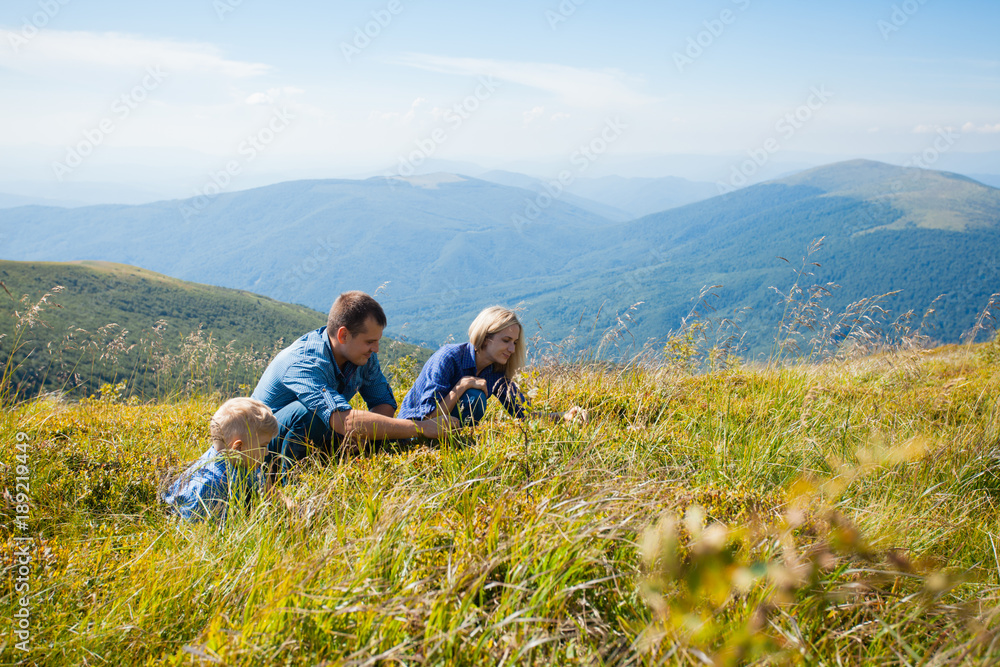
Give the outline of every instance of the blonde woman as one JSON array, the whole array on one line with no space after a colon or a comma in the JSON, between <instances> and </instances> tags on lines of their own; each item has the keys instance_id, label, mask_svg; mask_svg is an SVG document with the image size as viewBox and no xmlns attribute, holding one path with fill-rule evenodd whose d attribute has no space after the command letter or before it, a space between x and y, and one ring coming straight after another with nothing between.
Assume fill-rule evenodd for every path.
<instances>
[{"instance_id":1,"label":"blonde woman","mask_svg":"<svg viewBox=\"0 0 1000 667\"><path fill-rule=\"evenodd\" d=\"M474 424L482 418L489 397L495 396L512 416L523 420L529 402L513 381L514 374L527 362L524 329L514 312L498 305L482 310L469 327L469 343L445 345L435 352L423 367L413 386L404 399L398 417L402 419L433 419L444 414L458 418L465 424ZM565 413L529 413L534 415L569 421L586 421L586 411L575 406Z\"/></svg>"}]
</instances>

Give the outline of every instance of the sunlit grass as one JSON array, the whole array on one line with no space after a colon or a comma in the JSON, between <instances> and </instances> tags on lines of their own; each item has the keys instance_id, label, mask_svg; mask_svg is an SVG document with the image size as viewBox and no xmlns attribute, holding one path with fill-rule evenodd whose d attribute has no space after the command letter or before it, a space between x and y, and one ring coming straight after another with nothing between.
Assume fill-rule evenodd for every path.
<instances>
[{"instance_id":1,"label":"sunlit grass","mask_svg":"<svg viewBox=\"0 0 1000 667\"><path fill-rule=\"evenodd\" d=\"M735 366L696 376L676 365L548 366L526 372L523 383L538 405L552 409L585 406L592 420L586 427L513 422L494 407L477 430L444 443L372 451L324 465L305 464L279 493L231 516L228 524L184 524L168 516L155 498L161 476L203 453L217 396L134 405L110 392L103 398L68 404L52 397L18 404L0 415L0 436L5 444L24 431L29 443L33 548L31 653L24 655L6 638L2 661L28 660L41 664L165 663L288 664L401 662L431 664L769 663L774 664L959 664L1000 660L996 613L1000 570L997 503L1000 499L1000 383L995 345L885 353L823 364L780 367ZM13 545L15 450L2 450L3 539ZM11 573L4 581L3 608L13 611L17 602Z\"/></svg>"}]
</instances>

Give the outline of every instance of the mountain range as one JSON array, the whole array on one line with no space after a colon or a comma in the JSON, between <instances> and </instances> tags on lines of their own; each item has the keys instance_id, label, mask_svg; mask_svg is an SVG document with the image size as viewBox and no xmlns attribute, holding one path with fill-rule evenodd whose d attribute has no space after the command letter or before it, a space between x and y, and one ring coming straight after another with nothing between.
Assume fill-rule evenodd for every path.
<instances>
[{"instance_id":1,"label":"mountain range","mask_svg":"<svg viewBox=\"0 0 1000 667\"><path fill-rule=\"evenodd\" d=\"M7 259L60 261L98 259L131 264L180 278L246 290L324 310L340 291L358 288L377 293L390 318L388 333L433 346L449 338L464 339L465 328L480 308L493 303L524 304L527 329L552 342L575 336L574 346L591 346L626 313L629 337L662 339L688 315L704 285L720 285L712 302L716 318L740 315L749 351L766 350L785 305L771 287L786 291L793 285L807 247L823 237L822 249L810 256L799 286L838 284L823 304L838 310L863 297L899 291L884 304L897 314L913 310L919 317L936 299L933 336L942 341L957 340L1000 285L1000 190L959 175L857 160L821 167L634 219L625 207L538 190L538 183L495 174L508 185L450 173L386 179L296 181L216 196L132 206L91 206L72 209L32 206L0 210L1 253ZM667 183L650 187L668 198ZM634 193L635 207L648 202Z\"/></svg>"}]
</instances>

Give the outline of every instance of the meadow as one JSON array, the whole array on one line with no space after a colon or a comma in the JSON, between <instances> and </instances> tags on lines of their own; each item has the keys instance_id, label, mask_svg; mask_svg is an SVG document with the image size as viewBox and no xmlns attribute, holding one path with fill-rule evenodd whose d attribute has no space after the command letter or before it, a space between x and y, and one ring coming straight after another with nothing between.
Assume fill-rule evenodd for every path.
<instances>
[{"instance_id":1,"label":"meadow","mask_svg":"<svg viewBox=\"0 0 1000 667\"><path fill-rule=\"evenodd\" d=\"M695 327L627 363L541 356L520 378L536 407L586 407L590 423L571 425L512 421L493 404L480 426L438 443L376 448L299 466L286 486L219 523L187 524L170 517L156 499L164 479L208 447L208 419L224 396L240 388L180 390L153 400L129 395L124 385L108 384L89 398L2 396L0 470L5 551L1 614L11 628L0 640L2 664L449 665L499 664L932 665L986 664L1000 660L1000 520L1000 341L928 348L915 342L852 348L843 344L819 358L747 363L700 345ZM404 356L389 369L400 398L417 368Z\"/></svg>"}]
</instances>

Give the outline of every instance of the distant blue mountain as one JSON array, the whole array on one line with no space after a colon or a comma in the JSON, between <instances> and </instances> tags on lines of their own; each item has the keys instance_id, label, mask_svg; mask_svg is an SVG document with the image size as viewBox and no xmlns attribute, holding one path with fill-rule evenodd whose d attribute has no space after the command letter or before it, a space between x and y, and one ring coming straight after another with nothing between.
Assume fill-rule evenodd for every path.
<instances>
[{"instance_id":1,"label":"distant blue mountain","mask_svg":"<svg viewBox=\"0 0 1000 667\"><path fill-rule=\"evenodd\" d=\"M183 279L248 290L325 311L340 291L359 288L372 292L387 282L382 298L388 303L438 303L457 289L481 290L485 297L493 285L522 276L544 276L558 273L563 265L595 246L610 221L556 199L535 201L537 193L465 177L443 174L394 179L296 181L206 198L166 201L136 206L94 206L71 209L31 206L0 211L0 233L5 235L1 253L5 259L63 261L95 259L130 264Z\"/></svg>"},{"instance_id":2,"label":"distant blue mountain","mask_svg":"<svg viewBox=\"0 0 1000 667\"><path fill-rule=\"evenodd\" d=\"M765 348L782 310L771 287L787 288L795 277L781 256L796 264L812 240L827 237L811 281L841 284L828 303L837 306L876 293L903 290L890 304L896 312L925 310L939 293L948 295L937 303L937 338L956 341L992 292L1000 290L1000 191L962 176L859 160L831 165L629 221L614 221L573 204L574 199L542 196L534 190L445 173L397 179L295 181L204 199L175 200L137 206L94 206L67 210L33 206L0 210L3 259L60 261L96 259L132 264L175 277L248 290L325 311L337 293L349 289L377 290L390 318L389 333L434 346L451 336L461 339L475 312L492 303L526 304L526 326L553 341L575 334L577 345L592 345L632 304L644 302L631 316L630 333L638 340L664 337L692 309L692 299L704 285L723 284L715 304L721 316L751 307L744 320L751 349Z\"/></svg>"},{"instance_id":3,"label":"distant blue mountain","mask_svg":"<svg viewBox=\"0 0 1000 667\"><path fill-rule=\"evenodd\" d=\"M717 184L701 181L694 181L672 176L653 178L606 176L599 178L578 179L571 187L569 191L588 199L624 209L635 218L700 201L719 195L719 190Z\"/></svg>"},{"instance_id":4,"label":"distant blue mountain","mask_svg":"<svg viewBox=\"0 0 1000 667\"><path fill-rule=\"evenodd\" d=\"M1000 188L1000 175L994 174L970 174L969 176L983 184Z\"/></svg>"},{"instance_id":5,"label":"distant blue mountain","mask_svg":"<svg viewBox=\"0 0 1000 667\"><path fill-rule=\"evenodd\" d=\"M597 178L577 178L568 186L566 194L561 197L564 201L612 220L623 221L707 199L719 194L718 186L714 183L698 182L671 176L657 178L606 176ZM545 190L546 181L514 172L495 170L484 173L478 177L485 180L540 192Z\"/></svg>"}]
</instances>

